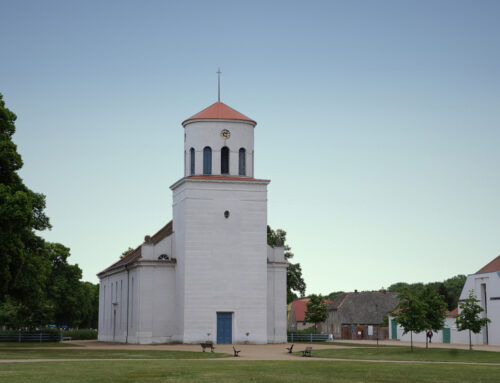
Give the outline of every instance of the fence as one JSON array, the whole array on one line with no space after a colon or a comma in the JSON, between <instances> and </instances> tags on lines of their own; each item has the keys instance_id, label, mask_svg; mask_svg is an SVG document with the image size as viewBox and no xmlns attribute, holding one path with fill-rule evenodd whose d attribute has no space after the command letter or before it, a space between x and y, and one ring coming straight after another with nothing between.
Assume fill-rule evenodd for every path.
<instances>
[{"instance_id":1,"label":"fence","mask_svg":"<svg viewBox=\"0 0 500 383\"><path fill-rule=\"evenodd\" d=\"M288 342L326 342L328 339L328 334L306 334L288 333Z\"/></svg>"},{"instance_id":2,"label":"fence","mask_svg":"<svg viewBox=\"0 0 500 383\"><path fill-rule=\"evenodd\" d=\"M39 343L46 342L56 342L60 341L60 335L56 333L42 333L44 332L36 333L26 333L21 332L17 333L0 333L0 342L41 342Z\"/></svg>"}]
</instances>

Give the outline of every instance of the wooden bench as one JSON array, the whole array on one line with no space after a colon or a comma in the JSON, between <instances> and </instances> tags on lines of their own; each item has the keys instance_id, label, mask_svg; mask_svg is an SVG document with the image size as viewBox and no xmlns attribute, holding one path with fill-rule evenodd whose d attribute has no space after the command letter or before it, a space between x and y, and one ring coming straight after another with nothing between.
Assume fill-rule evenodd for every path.
<instances>
[{"instance_id":1,"label":"wooden bench","mask_svg":"<svg viewBox=\"0 0 500 383\"><path fill-rule=\"evenodd\" d=\"M311 355L312 347L306 347L306 349L302 351L302 356L305 357L311 357Z\"/></svg>"},{"instance_id":2,"label":"wooden bench","mask_svg":"<svg viewBox=\"0 0 500 383\"><path fill-rule=\"evenodd\" d=\"M288 351L288 353L292 353L292 352L294 345L293 343L291 346L292 347L288 347L286 348Z\"/></svg>"},{"instance_id":3,"label":"wooden bench","mask_svg":"<svg viewBox=\"0 0 500 383\"><path fill-rule=\"evenodd\" d=\"M212 341L208 341L206 342L200 343L201 347L202 347L202 351L205 352L205 349L210 348L213 353L215 348Z\"/></svg>"},{"instance_id":4,"label":"wooden bench","mask_svg":"<svg viewBox=\"0 0 500 383\"><path fill-rule=\"evenodd\" d=\"M239 354L241 350L236 350L233 344L232 348L233 346L234 357L239 357Z\"/></svg>"}]
</instances>

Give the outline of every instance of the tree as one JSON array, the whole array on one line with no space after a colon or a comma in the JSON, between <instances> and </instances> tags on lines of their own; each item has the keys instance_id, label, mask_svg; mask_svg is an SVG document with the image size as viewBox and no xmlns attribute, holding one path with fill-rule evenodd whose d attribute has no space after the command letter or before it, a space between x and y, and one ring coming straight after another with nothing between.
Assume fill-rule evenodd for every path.
<instances>
[{"instance_id":1,"label":"tree","mask_svg":"<svg viewBox=\"0 0 500 383\"><path fill-rule=\"evenodd\" d=\"M486 326L491 320L485 317L481 317L480 314L485 310L478 304L479 300L475 297L473 289L471 290L467 299L463 302L459 303L459 313L456 318L457 329L460 331L467 330L469 331L469 350L472 350L471 332L478 333L481 331L482 327Z\"/></svg>"},{"instance_id":2,"label":"tree","mask_svg":"<svg viewBox=\"0 0 500 383\"><path fill-rule=\"evenodd\" d=\"M340 295L344 293L344 291L335 291L337 292L333 292L326 296L326 298L332 301Z\"/></svg>"},{"instance_id":3,"label":"tree","mask_svg":"<svg viewBox=\"0 0 500 383\"><path fill-rule=\"evenodd\" d=\"M306 288L306 284L303 279L301 267L299 263L291 263L290 261L287 271L287 303L289 303L297 297L296 293L300 294L300 296L304 296ZM267 242L269 246L284 246L284 252L285 259L289 261L295 255L291 252L291 248L286 243L286 232L281 229L277 229L275 232L268 224L267 229Z\"/></svg>"},{"instance_id":4,"label":"tree","mask_svg":"<svg viewBox=\"0 0 500 383\"><path fill-rule=\"evenodd\" d=\"M426 329L430 330L435 331L441 330L444 326L446 315L446 304L442 296L438 294L433 286L428 285L421 291L420 298L423 304L425 325ZM428 348L428 338L426 334L426 348Z\"/></svg>"},{"instance_id":5,"label":"tree","mask_svg":"<svg viewBox=\"0 0 500 383\"><path fill-rule=\"evenodd\" d=\"M37 248L31 247L38 244L35 238L34 230L42 230L50 228L50 223L43 211L45 207L45 197L28 189L23 183L17 172L23 165L22 159L12 139L15 132L15 125L16 115L5 107L2 94L0 94L0 301L4 300L6 292L15 285L21 269L30 253L36 252Z\"/></svg>"},{"instance_id":6,"label":"tree","mask_svg":"<svg viewBox=\"0 0 500 383\"><path fill-rule=\"evenodd\" d=\"M129 246L127 250L124 251L120 257L120 259L124 258L132 252L135 250L133 248Z\"/></svg>"},{"instance_id":7,"label":"tree","mask_svg":"<svg viewBox=\"0 0 500 383\"><path fill-rule=\"evenodd\" d=\"M457 275L448 279L443 282L448 294L448 299L446 300L448 307L450 311L458 307L458 301L464 286L467 277L464 275Z\"/></svg>"},{"instance_id":8,"label":"tree","mask_svg":"<svg viewBox=\"0 0 500 383\"><path fill-rule=\"evenodd\" d=\"M408 289L405 289L399 294L400 302L393 312L396 322L400 324L403 329L404 334L410 332L411 342L411 351L413 351L413 338L412 336L415 331L417 333L425 330L427 324L425 316L425 305L417 295Z\"/></svg>"},{"instance_id":9,"label":"tree","mask_svg":"<svg viewBox=\"0 0 500 383\"><path fill-rule=\"evenodd\" d=\"M316 334L317 328L317 324L323 322L327 319L328 315L327 309L327 305L323 296L321 295L317 295L314 294L310 295L309 300L306 305L305 322L315 323L314 324Z\"/></svg>"},{"instance_id":10,"label":"tree","mask_svg":"<svg viewBox=\"0 0 500 383\"><path fill-rule=\"evenodd\" d=\"M15 115L6 106L0 93L0 325L16 329L41 327L54 322L76 326L84 320L86 314L89 318L88 322L97 324L98 286L80 281L82 273L78 265L70 265L67 261L69 249L60 244L46 242L34 232L50 228L49 218L44 214L45 198L42 194L36 193L27 188L18 174L23 164L21 157L12 139L15 132ZM92 294L85 294L88 289Z\"/></svg>"}]
</instances>

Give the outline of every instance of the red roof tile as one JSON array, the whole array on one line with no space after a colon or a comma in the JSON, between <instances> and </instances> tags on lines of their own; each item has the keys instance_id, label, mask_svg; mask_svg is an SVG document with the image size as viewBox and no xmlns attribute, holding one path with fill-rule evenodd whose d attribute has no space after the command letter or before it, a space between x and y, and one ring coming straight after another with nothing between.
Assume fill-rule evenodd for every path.
<instances>
[{"instance_id":1,"label":"red roof tile","mask_svg":"<svg viewBox=\"0 0 500 383\"><path fill-rule=\"evenodd\" d=\"M301 299L297 300L294 300L292 303L295 315L295 319L297 322L301 322L305 321L305 314L307 310L307 304L309 301L309 299L305 299L299 300ZM328 305L332 302L329 300L325 300L324 303Z\"/></svg>"},{"instance_id":2,"label":"red roof tile","mask_svg":"<svg viewBox=\"0 0 500 383\"><path fill-rule=\"evenodd\" d=\"M458 307L453 310L445 312L447 313L445 314L449 317L455 317L458 313Z\"/></svg>"},{"instance_id":3,"label":"red roof tile","mask_svg":"<svg viewBox=\"0 0 500 383\"><path fill-rule=\"evenodd\" d=\"M207 119L219 119L240 120L247 121L252 123L256 126L256 122L221 102L217 102L206 108L200 112L183 121L182 125L184 125L188 122L192 120Z\"/></svg>"},{"instance_id":4,"label":"red roof tile","mask_svg":"<svg viewBox=\"0 0 500 383\"><path fill-rule=\"evenodd\" d=\"M475 273L478 274L484 273L495 272L500 271L500 255L499 255L489 263L482 268L478 271Z\"/></svg>"}]
</instances>

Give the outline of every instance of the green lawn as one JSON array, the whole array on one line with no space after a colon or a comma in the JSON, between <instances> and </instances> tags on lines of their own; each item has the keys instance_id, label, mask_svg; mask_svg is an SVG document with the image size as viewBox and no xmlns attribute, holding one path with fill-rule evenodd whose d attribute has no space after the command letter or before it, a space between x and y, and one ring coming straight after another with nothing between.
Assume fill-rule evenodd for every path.
<instances>
[{"instance_id":1,"label":"green lawn","mask_svg":"<svg viewBox=\"0 0 500 383\"><path fill-rule=\"evenodd\" d=\"M0 383L22 383L26 382L49 383L88 383L92 382L121 383L208 382L257 382L284 382L288 383L321 382L360 383L364 382L399 383L403 382L416 383L438 382L443 383L476 383L499 383L500 367L496 366L447 365L439 364L426 365L401 363L388 363L313 361L248 361L233 359L229 360L206 360L124 361L98 361L23 363L0 364Z\"/></svg>"},{"instance_id":2,"label":"green lawn","mask_svg":"<svg viewBox=\"0 0 500 383\"><path fill-rule=\"evenodd\" d=\"M481 362L500 363L500 352L480 351L473 351L454 349L444 349L432 348L426 349L413 347L413 352L411 352L410 347L389 347L373 348L375 347L364 348L360 344L360 348L322 349L315 350L313 345L312 357L332 358L381 360L418 361L443 361L466 362ZM302 355L298 352L297 355Z\"/></svg>"},{"instance_id":3,"label":"green lawn","mask_svg":"<svg viewBox=\"0 0 500 383\"><path fill-rule=\"evenodd\" d=\"M228 354L221 353L182 351L150 350L138 350L86 349L15 349L0 349L0 359L80 359L124 359L128 358L135 359L196 359L219 358L230 356Z\"/></svg>"},{"instance_id":4,"label":"green lawn","mask_svg":"<svg viewBox=\"0 0 500 383\"><path fill-rule=\"evenodd\" d=\"M75 344L64 342L66 343L52 342L42 342L44 343L36 342L0 342L0 349L7 348L31 348L38 347L49 348L72 347L84 347L81 345Z\"/></svg>"}]
</instances>

